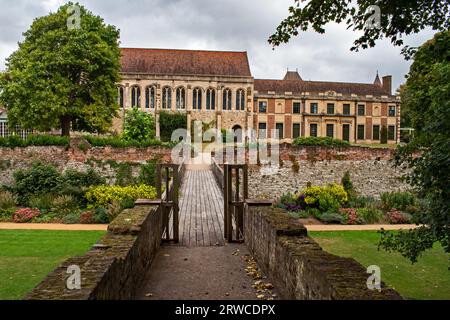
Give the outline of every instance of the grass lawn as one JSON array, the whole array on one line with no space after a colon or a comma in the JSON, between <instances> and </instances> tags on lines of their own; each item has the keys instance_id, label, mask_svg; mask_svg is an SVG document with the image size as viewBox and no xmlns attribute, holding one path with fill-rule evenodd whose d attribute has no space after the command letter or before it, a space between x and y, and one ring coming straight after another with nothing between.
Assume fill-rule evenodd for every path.
<instances>
[{"instance_id":1,"label":"grass lawn","mask_svg":"<svg viewBox=\"0 0 450 320\"><path fill-rule=\"evenodd\" d=\"M314 238L325 250L333 254L345 257L352 257L366 267L370 265L378 265L381 270L381 279L388 285L395 289L405 298L420 299L441 299L450 300L450 286L449 255L444 252L441 246L437 245L432 249L423 254L418 263L412 265L410 261L404 258L399 253L389 253L385 251L378 251L377 246L380 236L376 231L339 231L337 232L310 232L310 236Z\"/></svg>"},{"instance_id":2,"label":"grass lawn","mask_svg":"<svg viewBox=\"0 0 450 320\"><path fill-rule=\"evenodd\" d=\"M0 300L15 300L23 298L26 293L32 289L49 273L63 261L72 256L82 255L91 248L105 232L101 231L51 231L29 230L0 230Z\"/></svg>"}]
</instances>

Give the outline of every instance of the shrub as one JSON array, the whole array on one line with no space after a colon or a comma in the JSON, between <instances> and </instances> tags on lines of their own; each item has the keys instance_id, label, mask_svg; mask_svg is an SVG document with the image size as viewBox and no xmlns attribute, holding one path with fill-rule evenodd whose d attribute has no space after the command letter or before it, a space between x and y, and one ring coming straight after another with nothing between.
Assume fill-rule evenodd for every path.
<instances>
[{"instance_id":1,"label":"shrub","mask_svg":"<svg viewBox=\"0 0 450 320\"><path fill-rule=\"evenodd\" d=\"M85 211L80 214L80 223L83 224L90 224L94 223L94 212L92 211Z\"/></svg>"},{"instance_id":2,"label":"shrub","mask_svg":"<svg viewBox=\"0 0 450 320\"><path fill-rule=\"evenodd\" d=\"M115 200L120 201L120 202L129 199L135 201L138 199L156 199L156 191L155 187L150 186L146 185L140 185L138 186L128 186L124 187L116 186L96 186L90 187L86 193L86 198L91 205L95 207L101 207L105 208Z\"/></svg>"},{"instance_id":3,"label":"shrub","mask_svg":"<svg viewBox=\"0 0 450 320\"><path fill-rule=\"evenodd\" d=\"M39 216L40 215L40 211L37 209L24 208L24 209L17 210L13 215L13 221L16 223L24 223L29 222L34 218Z\"/></svg>"},{"instance_id":4,"label":"shrub","mask_svg":"<svg viewBox=\"0 0 450 320\"><path fill-rule=\"evenodd\" d=\"M160 129L161 141L171 141L173 131L180 129L187 129L187 114L178 112L177 113L162 111L159 115Z\"/></svg>"},{"instance_id":5,"label":"shrub","mask_svg":"<svg viewBox=\"0 0 450 320\"><path fill-rule=\"evenodd\" d=\"M73 213L73 212L66 215L62 218L62 222L65 224L76 224L80 223L80 214L78 213Z\"/></svg>"},{"instance_id":6,"label":"shrub","mask_svg":"<svg viewBox=\"0 0 450 320\"><path fill-rule=\"evenodd\" d=\"M373 206L369 206L369 207L362 208L358 208L357 211L358 215L360 216L365 224L373 224L381 221L383 217L383 215L382 211Z\"/></svg>"},{"instance_id":7,"label":"shrub","mask_svg":"<svg viewBox=\"0 0 450 320\"><path fill-rule=\"evenodd\" d=\"M101 137L97 137L88 135L84 138L94 147L105 147L107 146L115 148L123 148L134 147L143 148L153 146L171 147L174 145L170 142L166 143L162 142L156 139L151 139L143 141L129 140L122 139L121 137L115 136Z\"/></svg>"},{"instance_id":8,"label":"shrub","mask_svg":"<svg viewBox=\"0 0 450 320\"><path fill-rule=\"evenodd\" d=\"M334 139L330 137L299 137L294 140L293 145L298 146L318 146L339 147L349 147L351 144L347 141L336 139Z\"/></svg>"},{"instance_id":9,"label":"shrub","mask_svg":"<svg viewBox=\"0 0 450 320\"><path fill-rule=\"evenodd\" d=\"M11 192L7 191L0 191L0 210L9 210L15 207L15 206L17 202L17 198Z\"/></svg>"},{"instance_id":10,"label":"shrub","mask_svg":"<svg viewBox=\"0 0 450 320\"><path fill-rule=\"evenodd\" d=\"M93 216L94 223L101 224L105 224L109 222L110 222L107 214L107 210L103 208L97 208L95 211L94 218Z\"/></svg>"},{"instance_id":11,"label":"shrub","mask_svg":"<svg viewBox=\"0 0 450 320\"><path fill-rule=\"evenodd\" d=\"M19 170L13 173L15 181L14 189L19 201L23 205L27 205L29 198L33 195L40 195L48 193L56 193L59 189L61 176L54 166L44 164L40 162L34 162L31 168L24 170Z\"/></svg>"},{"instance_id":12,"label":"shrub","mask_svg":"<svg viewBox=\"0 0 450 320\"><path fill-rule=\"evenodd\" d=\"M348 171L347 170L344 174L344 175L341 180L341 183L344 189L347 193L352 198L355 193L355 190L352 182L350 176L350 172Z\"/></svg>"},{"instance_id":13,"label":"shrub","mask_svg":"<svg viewBox=\"0 0 450 320\"><path fill-rule=\"evenodd\" d=\"M28 203L31 208L36 208L40 210L42 212L47 212L51 210L53 206L53 203L56 197L55 195L51 193L47 193L47 194L40 195L36 196L36 195L30 197L30 199Z\"/></svg>"},{"instance_id":14,"label":"shrub","mask_svg":"<svg viewBox=\"0 0 450 320\"><path fill-rule=\"evenodd\" d=\"M332 211L337 212L340 206L348 201L348 197L347 193L341 185L334 184L330 184L324 187L318 186L314 186L308 187L302 191L299 200L303 198L304 203L309 207L318 208L322 212Z\"/></svg>"},{"instance_id":15,"label":"shrub","mask_svg":"<svg viewBox=\"0 0 450 320\"><path fill-rule=\"evenodd\" d=\"M108 219L110 222L114 220L123 210L123 208L120 201L114 200L108 207L107 213Z\"/></svg>"},{"instance_id":16,"label":"shrub","mask_svg":"<svg viewBox=\"0 0 450 320\"><path fill-rule=\"evenodd\" d=\"M81 172L76 170L70 169L66 170L63 176L63 182L71 186L78 187L88 187L97 185L101 185L106 183L106 179L104 178L92 168L90 168L85 172Z\"/></svg>"},{"instance_id":17,"label":"shrub","mask_svg":"<svg viewBox=\"0 0 450 320\"><path fill-rule=\"evenodd\" d=\"M325 223L334 223L345 224L346 222L346 217L338 213L334 212L326 212L320 215L320 220Z\"/></svg>"},{"instance_id":18,"label":"shrub","mask_svg":"<svg viewBox=\"0 0 450 320\"><path fill-rule=\"evenodd\" d=\"M155 138L155 125L153 117L150 113L143 112L136 108L127 111L125 118L123 136L124 140L129 141L146 141Z\"/></svg>"},{"instance_id":19,"label":"shrub","mask_svg":"<svg viewBox=\"0 0 450 320\"><path fill-rule=\"evenodd\" d=\"M61 216L63 216L71 214L73 210L77 208L77 203L75 199L71 196L64 195L62 196L58 196L58 197L54 199L52 208L51 211Z\"/></svg>"},{"instance_id":20,"label":"shrub","mask_svg":"<svg viewBox=\"0 0 450 320\"><path fill-rule=\"evenodd\" d=\"M362 224L363 222L362 218L359 215L356 209L352 208L341 208L340 210L339 208L339 212L344 218L345 216L346 223L351 225Z\"/></svg>"},{"instance_id":21,"label":"shrub","mask_svg":"<svg viewBox=\"0 0 450 320\"><path fill-rule=\"evenodd\" d=\"M386 215L387 216L387 220L392 224L405 224L410 222L411 218L411 217L409 214L398 211L400 210L395 209L391 209Z\"/></svg>"},{"instance_id":22,"label":"shrub","mask_svg":"<svg viewBox=\"0 0 450 320\"><path fill-rule=\"evenodd\" d=\"M0 222L11 222L13 219L14 209L10 209L4 210L6 209L0 209Z\"/></svg>"},{"instance_id":23,"label":"shrub","mask_svg":"<svg viewBox=\"0 0 450 320\"><path fill-rule=\"evenodd\" d=\"M410 206L416 206L416 198L413 193L407 192L390 192L388 193L383 193L381 196L382 207L386 212L392 209L396 209L404 211Z\"/></svg>"},{"instance_id":24,"label":"shrub","mask_svg":"<svg viewBox=\"0 0 450 320\"><path fill-rule=\"evenodd\" d=\"M320 210L319 210L315 208L309 208L305 211L307 212L309 216L315 217L315 218L320 220L321 216L321 214Z\"/></svg>"},{"instance_id":25,"label":"shrub","mask_svg":"<svg viewBox=\"0 0 450 320\"><path fill-rule=\"evenodd\" d=\"M25 140L15 135L7 137L0 137L0 147L4 147L13 148L17 147L38 146L69 146L69 138L65 137L48 135L30 135Z\"/></svg>"},{"instance_id":26,"label":"shrub","mask_svg":"<svg viewBox=\"0 0 450 320\"><path fill-rule=\"evenodd\" d=\"M376 205L376 201L373 197L367 196L356 196L350 198L348 203L347 204L348 207L351 208L361 208L369 206L374 206Z\"/></svg>"}]
</instances>

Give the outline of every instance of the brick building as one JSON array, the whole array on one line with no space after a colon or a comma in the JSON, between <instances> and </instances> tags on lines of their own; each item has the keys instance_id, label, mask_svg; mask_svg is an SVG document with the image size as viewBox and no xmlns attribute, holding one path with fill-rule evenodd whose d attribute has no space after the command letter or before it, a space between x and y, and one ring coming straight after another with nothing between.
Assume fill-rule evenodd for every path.
<instances>
[{"instance_id":1,"label":"brick building","mask_svg":"<svg viewBox=\"0 0 450 320\"><path fill-rule=\"evenodd\" d=\"M193 120L200 120L219 129L255 129L260 137L264 137L275 128L283 141L289 142L299 136L328 136L349 141L353 143L380 143L382 127L387 129L388 143L395 143L399 141L400 133L400 100L392 94L392 76L386 76L380 79L378 73L373 83L355 83L312 81L304 81L297 71L288 71L282 80L254 79L251 73L246 52L203 51L193 50L146 49L122 48L122 81L119 86L119 104L121 108L121 117L115 120L114 129L119 132L122 126L124 113L128 108L136 107L155 114L158 135L158 115L161 110L187 113L189 127Z\"/></svg>"}]
</instances>

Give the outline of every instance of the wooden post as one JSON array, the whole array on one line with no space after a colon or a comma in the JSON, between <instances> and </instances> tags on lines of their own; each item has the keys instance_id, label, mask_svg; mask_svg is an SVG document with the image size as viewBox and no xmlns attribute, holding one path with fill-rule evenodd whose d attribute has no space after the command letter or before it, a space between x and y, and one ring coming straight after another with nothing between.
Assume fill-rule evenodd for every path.
<instances>
[{"instance_id":1,"label":"wooden post","mask_svg":"<svg viewBox=\"0 0 450 320\"><path fill-rule=\"evenodd\" d=\"M227 175L228 165L226 164L224 164L224 168L223 187L224 205L224 236L226 239L227 235L227 222L226 218L227 214L227 201L228 203L227 195L228 197L227 192L228 188L227 187Z\"/></svg>"},{"instance_id":2,"label":"wooden post","mask_svg":"<svg viewBox=\"0 0 450 320\"><path fill-rule=\"evenodd\" d=\"M178 174L178 165L175 165L173 169L173 174L174 178L173 185L174 189L173 190L173 204L174 202L173 209L173 232L174 242L177 243L179 242L179 201L178 203L179 192L180 178Z\"/></svg>"}]
</instances>

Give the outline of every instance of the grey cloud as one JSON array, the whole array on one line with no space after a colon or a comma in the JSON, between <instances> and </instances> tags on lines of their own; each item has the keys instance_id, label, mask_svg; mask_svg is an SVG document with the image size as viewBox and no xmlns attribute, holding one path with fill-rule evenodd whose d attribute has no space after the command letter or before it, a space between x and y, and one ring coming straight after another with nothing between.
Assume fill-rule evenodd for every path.
<instances>
[{"instance_id":1,"label":"grey cloud","mask_svg":"<svg viewBox=\"0 0 450 320\"><path fill-rule=\"evenodd\" d=\"M400 54L400 48L393 48L388 41L379 41L376 48L353 53L349 50L356 35L351 31L346 30L344 26L330 25L325 35L320 35L313 32L304 33L287 44L273 50L266 41L278 24L287 14L294 0L223 0L219 1L205 0L130 0L126 1L114 0L79 0L92 12L102 16L106 22L117 26L121 31L121 45L127 47L174 48L248 51L252 71L255 78L281 78L289 66L292 70L298 67L303 79L360 82L373 82L377 68L381 75L393 74L395 88L404 81L404 76L408 71L410 63L405 61ZM35 17L45 14L50 10L54 10L65 1L57 0L36 1L26 0L6 1L0 0L0 4L3 9L0 14L0 69L4 69L4 60L17 47L16 43L21 39L21 33L27 29ZM432 32L427 31L407 39L412 45L417 45L432 37Z\"/></svg>"}]
</instances>

